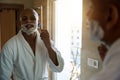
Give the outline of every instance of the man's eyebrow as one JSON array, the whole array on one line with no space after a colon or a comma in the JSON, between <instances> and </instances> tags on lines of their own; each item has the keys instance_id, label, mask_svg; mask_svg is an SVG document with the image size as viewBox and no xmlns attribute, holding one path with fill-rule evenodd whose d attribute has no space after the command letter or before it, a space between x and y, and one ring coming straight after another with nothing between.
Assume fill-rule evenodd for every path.
<instances>
[{"instance_id":1,"label":"man's eyebrow","mask_svg":"<svg viewBox=\"0 0 120 80\"><path fill-rule=\"evenodd\" d=\"M30 15L33 16L35 17L35 15Z\"/></svg>"},{"instance_id":2,"label":"man's eyebrow","mask_svg":"<svg viewBox=\"0 0 120 80\"><path fill-rule=\"evenodd\" d=\"M24 17L28 17L26 16L21 16Z\"/></svg>"}]
</instances>

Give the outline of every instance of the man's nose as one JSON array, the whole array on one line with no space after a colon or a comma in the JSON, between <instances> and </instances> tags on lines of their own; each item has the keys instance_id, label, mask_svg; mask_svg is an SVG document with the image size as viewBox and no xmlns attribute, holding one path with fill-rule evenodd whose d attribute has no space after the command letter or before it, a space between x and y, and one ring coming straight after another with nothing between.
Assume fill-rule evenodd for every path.
<instances>
[{"instance_id":1,"label":"man's nose","mask_svg":"<svg viewBox=\"0 0 120 80\"><path fill-rule=\"evenodd\" d=\"M32 20L28 18L26 21L27 22L32 22Z\"/></svg>"}]
</instances>

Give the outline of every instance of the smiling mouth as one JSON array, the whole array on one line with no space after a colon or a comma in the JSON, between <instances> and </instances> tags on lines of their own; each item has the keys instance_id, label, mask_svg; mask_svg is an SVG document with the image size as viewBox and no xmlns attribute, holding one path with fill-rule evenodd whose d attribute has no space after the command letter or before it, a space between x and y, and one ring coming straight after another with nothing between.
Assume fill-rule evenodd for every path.
<instances>
[{"instance_id":1,"label":"smiling mouth","mask_svg":"<svg viewBox=\"0 0 120 80\"><path fill-rule=\"evenodd\" d=\"M29 24L25 26L28 30L29 29L35 26L31 24Z\"/></svg>"}]
</instances>

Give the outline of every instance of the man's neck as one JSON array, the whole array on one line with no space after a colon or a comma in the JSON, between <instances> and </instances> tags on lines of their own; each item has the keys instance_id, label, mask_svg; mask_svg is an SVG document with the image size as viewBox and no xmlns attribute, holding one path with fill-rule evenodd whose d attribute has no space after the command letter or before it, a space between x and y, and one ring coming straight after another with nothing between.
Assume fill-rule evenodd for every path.
<instances>
[{"instance_id":1,"label":"man's neck","mask_svg":"<svg viewBox=\"0 0 120 80\"><path fill-rule=\"evenodd\" d=\"M36 32L32 33L34 34L28 35L24 32L22 32L23 35L26 41L27 41L31 48L35 56L35 52L36 40L37 33Z\"/></svg>"}]
</instances>

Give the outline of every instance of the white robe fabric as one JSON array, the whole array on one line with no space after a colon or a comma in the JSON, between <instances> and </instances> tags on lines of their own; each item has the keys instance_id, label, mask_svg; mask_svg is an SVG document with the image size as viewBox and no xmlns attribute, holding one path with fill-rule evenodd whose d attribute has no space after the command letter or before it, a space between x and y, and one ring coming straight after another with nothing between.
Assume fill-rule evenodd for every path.
<instances>
[{"instance_id":1,"label":"white robe fabric","mask_svg":"<svg viewBox=\"0 0 120 80\"><path fill-rule=\"evenodd\" d=\"M35 55L34 55L32 50L28 43L27 42L24 38L20 30L19 33L8 41L4 46L0 54L0 80L10 80L10 77L13 71L13 74L14 80L48 80L47 68L47 64L49 65L50 69L54 72L61 72L63 68L64 64L63 58L61 56L60 52L56 49L52 47L56 52L57 57L59 64L58 66L55 65L49 57L49 55L47 49L44 44L40 37L40 35L38 31L37 31L36 48Z\"/></svg>"},{"instance_id":2,"label":"white robe fabric","mask_svg":"<svg viewBox=\"0 0 120 80\"><path fill-rule=\"evenodd\" d=\"M90 80L120 80L120 39L118 39L111 47L107 53L107 54L103 63L103 69Z\"/></svg>"}]
</instances>

